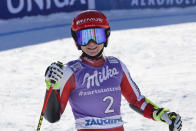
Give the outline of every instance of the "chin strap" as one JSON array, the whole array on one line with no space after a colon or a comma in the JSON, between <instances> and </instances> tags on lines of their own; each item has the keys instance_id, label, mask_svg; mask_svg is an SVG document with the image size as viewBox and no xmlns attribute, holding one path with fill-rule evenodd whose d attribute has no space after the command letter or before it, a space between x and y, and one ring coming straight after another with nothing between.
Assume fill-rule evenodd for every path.
<instances>
[{"instance_id":1,"label":"chin strap","mask_svg":"<svg viewBox=\"0 0 196 131\"><path fill-rule=\"evenodd\" d=\"M102 58L102 54L104 49L104 46L101 51L96 55L95 56L91 56L87 54L83 51L82 50L83 54L82 52L82 57L86 57L93 60L97 60L101 58Z\"/></svg>"}]
</instances>

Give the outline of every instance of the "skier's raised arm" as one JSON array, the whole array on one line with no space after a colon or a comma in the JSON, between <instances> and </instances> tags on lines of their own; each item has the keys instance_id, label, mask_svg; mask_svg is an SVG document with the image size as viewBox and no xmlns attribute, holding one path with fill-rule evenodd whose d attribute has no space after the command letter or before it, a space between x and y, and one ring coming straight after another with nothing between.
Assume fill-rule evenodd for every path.
<instances>
[{"instance_id":1,"label":"skier's raised arm","mask_svg":"<svg viewBox=\"0 0 196 131\"><path fill-rule=\"evenodd\" d=\"M55 82L54 86L53 84L53 89L50 97L48 101L44 117L50 122L53 123L59 120L61 116L62 112L63 113L66 106L71 92L74 87L74 77L72 71L66 66L59 67L59 64L57 63L52 63L47 69L45 74L46 90L46 97L48 92L48 91L51 86L51 80Z\"/></svg>"}]
</instances>

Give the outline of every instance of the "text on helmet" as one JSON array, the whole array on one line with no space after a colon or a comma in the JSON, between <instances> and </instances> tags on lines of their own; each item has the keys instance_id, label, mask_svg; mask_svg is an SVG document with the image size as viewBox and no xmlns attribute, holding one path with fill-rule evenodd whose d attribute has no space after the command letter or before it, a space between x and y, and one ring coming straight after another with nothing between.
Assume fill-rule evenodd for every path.
<instances>
[{"instance_id":1,"label":"text on helmet","mask_svg":"<svg viewBox=\"0 0 196 131\"><path fill-rule=\"evenodd\" d=\"M76 21L76 25L77 25L88 22L103 22L103 19L101 18L87 18L85 19L81 19Z\"/></svg>"}]
</instances>

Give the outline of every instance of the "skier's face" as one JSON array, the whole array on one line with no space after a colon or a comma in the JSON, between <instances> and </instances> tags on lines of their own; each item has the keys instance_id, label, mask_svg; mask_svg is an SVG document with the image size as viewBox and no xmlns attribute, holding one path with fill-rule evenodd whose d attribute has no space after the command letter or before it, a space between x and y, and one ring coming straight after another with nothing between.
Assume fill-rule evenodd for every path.
<instances>
[{"instance_id":1,"label":"skier's face","mask_svg":"<svg viewBox=\"0 0 196 131\"><path fill-rule=\"evenodd\" d=\"M95 56L101 51L104 46L104 42L103 44L99 44L99 45L94 42L95 41L91 41L85 46L81 46L82 51L84 51L87 55L91 56Z\"/></svg>"}]
</instances>

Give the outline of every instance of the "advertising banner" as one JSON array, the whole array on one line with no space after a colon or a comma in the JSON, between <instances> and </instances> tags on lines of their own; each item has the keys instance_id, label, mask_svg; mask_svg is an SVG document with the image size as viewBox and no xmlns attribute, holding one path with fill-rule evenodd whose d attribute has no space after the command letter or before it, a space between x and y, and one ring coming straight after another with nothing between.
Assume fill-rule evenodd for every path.
<instances>
[{"instance_id":1,"label":"advertising banner","mask_svg":"<svg viewBox=\"0 0 196 131\"><path fill-rule=\"evenodd\" d=\"M144 9L148 8L151 9L166 8L179 7L183 7L196 6L196 0L97 0L95 1L96 7L96 9L101 10L121 9Z\"/></svg>"},{"instance_id":2,"label":"advertising banner","mask_svg":"<svg viewBox=\"0 0 196 131\"><path fill-rule=\"evenodd\" d=\"M20 17L28 16L43 15L47 15L52 13L61 12L68 12L80 10L84 10L88 9L88 4L87 0L0 0L0 19L6 19Z\"/></svg>"},{"instance_id":3,"label":"advertising banner","mask_svg":"<svg viewBox=\"0 0 196 131\"><path fill-rule=\"evenodd\" d=\"M91 9L104 10L125 9L152 9L167 8L171 8L176 7L183 8L191 6L196 6L196 0L0 0L0 19L6 19L22 17L27 16L46 15L59 12L70 12L74 11Z\"/></svg>"}]
</instances>

